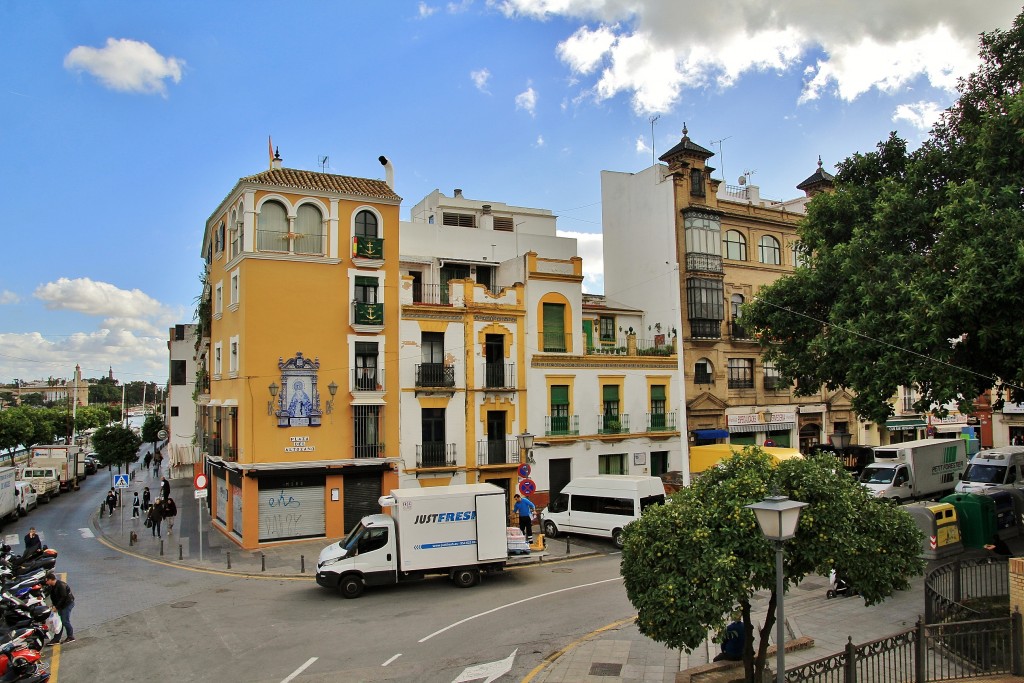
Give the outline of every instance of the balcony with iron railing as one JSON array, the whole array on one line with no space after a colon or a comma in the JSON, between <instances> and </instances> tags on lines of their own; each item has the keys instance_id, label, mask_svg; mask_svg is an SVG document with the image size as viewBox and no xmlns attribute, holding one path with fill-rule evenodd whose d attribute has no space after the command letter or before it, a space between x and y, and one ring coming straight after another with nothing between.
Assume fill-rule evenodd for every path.
<instances>
[{"instance_id":1,"label":"balcony with iron railing","mask_svg":"<svg viewBox=\"0 0 1024 683\"><path fill-rule=\"evenodd\" d=\"M352 319L354 324L373 326L384 326L384 303L373 303L353 302L353 315Z\"/></svg>"},{"instance_id":2,"label":"balcony with iron railing","mask_svg":"<svg viewBox=\"0 0 1024 683\"><path fill-rule=\"evenodd\" d=\"M516 438L509 438L494 440L479 440L477 446L477 465L518 465L521 459L519 442Z\"/></svg>"},{"instance_id":3,"label":"balcony with iron railing","mask_svg":"<svg viewBox=\"0 0 1024 683\"><path fill-rule=\"evenodd\" d=\"M414 281L412 287L412 299L414 304L439 305L450 305L447 295L447 286L444 290L444 297L442 297L442 287L438 284L425 284Z\"/></svg>"},{"instance_id":4,"label":"balcony with iron railing","mask_svg":"<svg viewBox=\"0 0 1024 683\"><path fill-rule=\"evenodd\" d=\"M670 356L675 354L675 349L670 338L666 337L662 337L652 340L647 340L637 339L637 356Z\"/></svg>"},{"instance_id":5,"label":"balcony with iron railing","mask_svg":"<svg viewBox=\"0 0 1024 683\"><path fill-rule=\"evenodd\" d=\"M611 415L600 414L598 417L598 434L604 435L629 433L629 414Z\"/></svg>"},{"instance_id":6,"label":"balcony with iron railing","mask_svg":"<svg viewBox=\"0 0 1024 683\"><path fill-rule=\"evenodd\" d=\"M721 339L722 335L721 329L722 325L722 320L706 319L689 319L691 335L691 339Z\"/></svg>"},{"instance_id":7,"label":"balcony with iron railing","mask_svg":"<svg viewBox=\"0 0 1024 683\"><path fill-rule=\"evenodd\" d=\"M545 416L545 436L579 436L579 419L578 415L567 415L565 416Z\"/></svg>"},{"instance_id":8,"label":"balcony with iron railing","mask_svg":"<svg viewBox=\"0 0 1024 683\"><path fill-rule=\"evenodd\" d=\"M516 385L515 363L484 363L482 369L483 385L485 389L496 390L514 390Z\"/></svg>"},{"instance_id":9,"label":"balcony with iron railing","mask_svg":"<svg viewBox=\"0 0 1024 683\"><path fill-rule=\"evenodd\" d=\"M415 365L415 387L440 388L455 387L455 370L454 366L441 363L426 363Z\"/></svg>"},{"instance_id":10,"label":"balcony with iron railing","mask_svg":"<svg viewBox=\"0 0 1024 683\"><path fill-rule=\"evenodd\" d=\"M355 236L353 246L353 257L374 260L382 260L384 257L384 239L371 237L359 236Z\"/></svg>"},{"instance_id":11,"label":"balcony with iron railing","mask_svg":"<svg viewBox=\"0 0 1024 683\"><path fill-rule=\"evenodd\" d=\"M719 255L700 253L686 253L686 272L693 272L723 273L722 257Z\"/></svg>"},{"instance_id":12,"label":"balcony with iron railing","mask_svg":"<svg viewBox=\"0 0 1024 683\"><path fill-rule=\"evenodd\" d=\"M542 352L566 353L571 347L571 334L563 332L554 332L544 331L542 334Z\"/></svg>"},{"instance_id":13,"label":"balcony with iron railing","mask_svg":"<svg viewBox=\"0 0 1024 683\"><path fill-rule=\"evenodd\" d=\"M676 422L676 413L662 413L647 413L647 432L677 431Z\"/></svg>"},{"instance_id":14,"label":"balcony with iron railing","mask_svg":"<svg viewBox=\"0 0 1024 683\"><path fill-rule=\"evenodd\" d=\"M733 340L753 340L753 337L743 325L739 323L737 318L733 318L730 322L730 335Z\"/></svg>"},{"instance_id":15,"label":"balcony with iron railing","mask_svg":"<svg viewBox=\"0 0 1024 683\"><path fill-rule=\"evenodd\" d=\"M382 391L384 386L384 369L363 367L352 369L352 392L377 391Z\"/></svg>"},{"instance_id":16,"label":"balcony with iron railing","mask_svg":"<svg viewBox=\"0 0 1024 683\"><path fill-rule=\"evenodd\" d=\"M456 456L456 443L430 442L424 443L416 445L416 464L417 468L425 468L454 467L457 465Z\"/></svg>"},{"instance_id":17,"label":"balcony with iron railing","mask_svg":"<svg viewBox=\"0 0 1024 683\"><path fill-rule=\"evenodd\" d=\"M384 457L384 444L380 443L369 443L363 444L357 443L353 445L353 455L355 459L378 459Z\"/></svg>"}]
</instances>

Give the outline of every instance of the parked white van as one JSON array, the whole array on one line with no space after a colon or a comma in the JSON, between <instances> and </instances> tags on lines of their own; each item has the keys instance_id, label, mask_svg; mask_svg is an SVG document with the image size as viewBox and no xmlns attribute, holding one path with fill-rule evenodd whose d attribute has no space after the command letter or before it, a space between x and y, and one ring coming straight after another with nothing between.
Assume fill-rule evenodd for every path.
<instances>
[{"instance_id":1,"label":"parked white van","mask_svg":"<svg viewBox=\"0 0 1024 683\"><path fill-rule=\"evenodd\" d=\"M651 505L665 503L666 495L663 481L659 477L631 475L597 475L574 479L557 495L541 513L542 528L546 536L554 539L561 533L576 533L611 538L617 547L622 548L621 532L624 526L640 517L641 513Z\"/></svg>"},{"instance_id":2,"label":"parked white van","mask_svg":"<svg viewBox=\"0 0 1024 683\"><path fill-rule=\"evenodd\" d=\"M974 455L955 490L958 493L982 492L989 487L1007 484L1021 485L1017 482L1024 482L1024 446L1007 446L994 449L984 450Z\"/></svg>"},{"instance_id":3,"label":"parked white van","mask_svg":"<svg viewBox=\"0 0 1024 683\"><path fill-rule=\"evenodd\" d=\"M32 484L26 481L15 481L15 495L17 506L19 516L25 516L29 510L38 507L37 494Z\"/></svg>"}]
</instances>

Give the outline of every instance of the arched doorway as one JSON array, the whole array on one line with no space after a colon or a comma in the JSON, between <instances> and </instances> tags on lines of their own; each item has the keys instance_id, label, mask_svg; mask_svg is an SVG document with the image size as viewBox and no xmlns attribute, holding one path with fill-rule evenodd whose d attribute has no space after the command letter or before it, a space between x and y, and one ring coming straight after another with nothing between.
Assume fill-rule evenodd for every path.
<instances>
[{"instance_id":1,"label":"arched doorway","mask_svg":"<svg viewBox=\"0 0 1024 683\"><path fill-rule=\"evenodd\" d=\"M799 433L799 450L805 454L809 453L812 447L821 443L821 428L819 424L815 423L807 423L800 428Z\"/></svg>"}]
</instances>

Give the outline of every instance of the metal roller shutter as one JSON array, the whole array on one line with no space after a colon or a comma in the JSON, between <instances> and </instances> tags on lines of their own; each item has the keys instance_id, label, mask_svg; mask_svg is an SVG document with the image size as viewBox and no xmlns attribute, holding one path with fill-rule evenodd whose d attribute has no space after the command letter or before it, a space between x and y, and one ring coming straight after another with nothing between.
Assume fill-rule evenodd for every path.
<instances>
[{"instance_id":1,"label":"metal roller shutter","mask_svg":"<svg viewBox=\"0 0 1024 683\"><path fill-rule=\"evenodd\" d=\"M259 494L259 542L278 540L314 537L321 537L325 535L325 511L324 486L322 482L311 486L279 486L278 482L261 480Z\"/></svg>"},{"instance_id":2,"label":"metal roller shutter","mask_svg":"<svg viewBox=\"0 0 1024 683\"><path fill-rule=\"evenodd\" d=\"M379 514L381 510L378 500L382 494L382 476L379 472L369 475L347 475L344 479L344 530L347 534L363 517L372 514Z\"/></svg>"},{"instance_id":3,"label":"metal roller shutter","mask_svg":"<svg viewBox=\"0 0 1024 683\"><path fill-rule=\"evenodd\" d=\"M242 489L236 486L231 487L233 508L232 529L240 538L243 534L243 517L242 494Z\"/></svg>"},{"instance_id":4,"label":"metal roller shutter","mask_svg":"<svg viewBox=\"0 0 1024 683\"><path fill-rule=\"evenodd\" d=\"M215 475L214 479L216 495L217 499L215 512L217 520L226 524L226 520L228 505L228 491L226 477Z\"/></svg>"}]
</instances>

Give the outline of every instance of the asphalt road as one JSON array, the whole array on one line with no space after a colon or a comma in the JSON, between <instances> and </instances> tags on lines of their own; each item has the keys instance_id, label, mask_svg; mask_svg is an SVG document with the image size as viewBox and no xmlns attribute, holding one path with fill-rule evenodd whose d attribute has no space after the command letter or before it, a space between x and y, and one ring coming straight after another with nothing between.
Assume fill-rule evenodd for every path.
<instances>
[{"instance_id":1,"label":"asphalt road","mask_svg":"<svg viewBox=\"0 0 1024 683\"><path fill-rule=\"evenodd\" d=\"M508 673L494 680L519 680L551 653L594 629L633 614L618 575L619 558L609 544L594 543L607 554L563 563L527 567L486 578L480 586L461 590L442 578L368 591L358 600L346 600L306 579L290 580L240 577L175 567L132 557L107 547L94 537L89 522L109 487L109 476L103 472L88 478L79 491L64 494L18 522L7 525L2 533L23 535L29 526L36 526L46 543L60 551L57 570L65 572L77 598L73 618L78 642L62 647L56 681L245 681L282 683L286 681L483 681L488 671ZM472 667L483 667L483 675L467 678Z\"/></svg>"}]
</instances>

